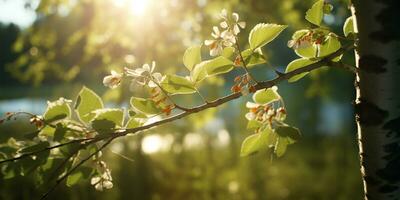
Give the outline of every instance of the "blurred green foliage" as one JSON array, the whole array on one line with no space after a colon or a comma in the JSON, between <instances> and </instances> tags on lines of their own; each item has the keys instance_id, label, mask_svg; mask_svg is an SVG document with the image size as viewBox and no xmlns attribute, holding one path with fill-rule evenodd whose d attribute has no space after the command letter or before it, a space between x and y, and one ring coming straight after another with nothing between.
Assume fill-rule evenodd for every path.
<instances>
[{"instance_id":1,"label":"blurred green foliage","mask_svg":"<svg viewBox=\"0 0 400 200\"><path fill-rule=\"evenodd\" d=\"M120 139L105 151L115 182L114 189L104 192L97 192L87 181L70 188L61 185L49 199L244 199L362 199L361 179L350 104L353 98L352 76L344 72L335 70L326 70L311 74L310 78L291 85L283 84L279 88L287 102L288 112L294 114L288 120L302 130L304 137L298 144L293 145L283 158L271 160L267 153L247 158L239 158L240 145L245 135L244 100L233 102L218 109L211 109L197 115L136 136ZM281 69L297 56L285 45L294 30L309 26L302 17L313 1L291 0L280 1L246 0L217 0L153 1L146 16L136 16L129 7L118 7L113 0L84 0L80 1L58 0L41 0L37 8L32 2L32 8L37 10L38 18L32 26L20 31L14 26L0 26L1 69L10 73L1 73L1 98L32 97L52 98L56 96L73 97L82 84L97 86L97 91L101 91L108 102L123 103L131 93L126 85L120 89L107 91L100 86L103 76L112 69L121 71L124 66L136 67L156 59L158 69L165 73L186 72L181 60L185 47L197 44L210 37L211 27L216 24L218 12L223 8L237 12L250 28L259 22L270 22L290 25L287 30L265 50L269 63ZM33 177L26 176L11 180L0 179L0 199L31 199L40 196L47 188L38 188ZM346 105L344 122L328 135L320 126L325 124L321 108L329 104ZM202 89L210 99L228 93L235 72L222 78L212 78ZM146 137L155 134L163 138L173 137L170 147L150 155L143 151ZM339 33L348 13L345 1L333 1L332 25ZM0 130L0 141L4 142L9 136L15 137L29 129L16 120ZM258 79L264 80L272 75L270 66L262 65L253 69ZM226 145L218 144L221 129L227 129L230 140ZM10 76L26 83L12 88L9 83L13 81ZM197 100L183 97L184 103L195 104ZM192 148L185 148L187 141L192 141ZM222 118L224 125L216 126ZM28 85L32 84L40 87L35 89ZM244 35L248 34L249 28L244 31ZM242 38L241 43L245 43L246 38ZM215 90L216 85L222 89Z\"/></svg>"}]
</instances>

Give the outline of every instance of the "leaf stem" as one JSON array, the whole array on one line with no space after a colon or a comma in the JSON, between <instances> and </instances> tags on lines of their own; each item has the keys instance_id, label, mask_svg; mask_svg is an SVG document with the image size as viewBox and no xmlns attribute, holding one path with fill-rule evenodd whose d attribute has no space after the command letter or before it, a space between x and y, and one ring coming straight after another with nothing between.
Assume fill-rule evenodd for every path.
<instances>
[{"instance_id":1,"label":"leaf stem","mask_svg":"<svg viewBox=\"0 0 400 200\"><path fill-rule=\"evenodd\" d=\"M243 64L243 68L245 71L253 81L257 84L258 82L252 75L248 69L242 54L241 51L241 50L237 36L235 36L235 43L238 51L238 55L239 55L241 60Z\"/></svg>"}]
</instances>

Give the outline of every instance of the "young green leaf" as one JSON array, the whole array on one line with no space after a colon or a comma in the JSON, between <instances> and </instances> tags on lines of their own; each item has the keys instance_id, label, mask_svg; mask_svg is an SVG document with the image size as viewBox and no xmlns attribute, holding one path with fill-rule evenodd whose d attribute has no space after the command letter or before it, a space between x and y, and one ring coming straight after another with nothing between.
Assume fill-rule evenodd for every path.
<instances>
[{"instance_id":1,"label":"young green leaf","mask_svg":"<svg viewBox=\"0 0 400 200\"><path fill-rule=\"evenodd\" d=\"M122 109L102 109L94 111L95 115L95 116L91 122L91 125L97 132L102 133L110 133L110 130L114 129L118 127L122 127L124 115L124 113Z\"/></svg>"},{"instance_id":2,"label":"young green leaf","mask_svg":"<svg viewBox=\"0 0 400 200\"><path fill-rule=\"evenodd\" d=\"M249 120L246 128L249 130L252 130L260 128L263 124L259 121L255 120L250 120L250 122Z\"/></svg>"},{"instance_id":3,"label":"young green leaf","mask_svg":"<svg viewBox=\"0 0 400 200\"><path fill-rule=\"evenodd\" d=\"M293 60L293 61L289 63L285 71L285 73L291 72L292 71L306 66L312 64L316 62L318 62L318 60L310 60L306 58L301 58L299 59ZM306 75L308 74L308 72L304 72L296 75L289 79L288 82L294 82L302 78Z\"/></svg>"},{"instance_id":4,"label":"young green leaf","mask_svg":"<svg viewBox=\"0 0 400 200\"><path fill-rule=\"evenodd\" d=\"M227 73L231 71L232 70L234 66L232 61L222 56L220 56L218 57L204 62L205 68L207 72L207 75L210 76Z\"/></svg>"},{"instance_id":5,"label":"young green leaf","mask_svg":"<svg viewBox=\"0 0 400 200\"><path fill-rule=\"evenodd\" d=\"M225 49L224 47L222 54L220 55L231 60L234 60L235 59L235 55L236 49L233 47L226 47Z\"/></svg>"},{"instance_id":6,"label":"young green leaf","mask_svg":"<svg viewBox=\"0 0 400 200\"><path fill-rule=\"evenodd\" d=\"M171 94L189 94L197 92L192 82L184 77L183 77L176 75L166 75L166 76L160 84L164 90Z\"/></svg>"},{"instance_id":7,"label":"young green leaf","mask_svg":"<svg viewBox=\"0 0 400 200\"><path fill-rule=\"evenodd\" d=\"M324 57L331 54L335 52L341 48L341 44L337 37L334 35L328 35L326 38L326 40L320 47L319 57Z\"/></svg>"},{"instance_id":8,"label":"young green leaf","mask_svg":"<svg viewBox=\"0 0 400 200\"><path fill-rule=\"evenodd\" d=\"M144 114L151 115L157 114L161 113L161 109L157 107L157 106L154 101L153 101L149 99L145 99L136 97L132 97L130 101L131 106L137 111Z\"/></svg>"},{"instance_id":9,"label":"young green leaf","mask_svg":"<svg viewBox=\"0 0 400 200\"><path fill-rule=\"evenodd\" d=\"M128 129L133 128L135 128L141 126L142 123L137 119L132 117L130 118L129 118L128 122L127 122L125 127Z\"/></svg>"},{"instance_id":10,"label":"young green leaf","mask_svg":"<svg viewBox=\"0 0 400 200\"><path fill-rule=\"evenodd\" d=\"M253 96L254 103L255 102L259 104L268 104L272 102L277 101L281 98L279 94L277 92L277 88L275 85L274 87L266 89L262 89L255 92Z\"/></svg>"},{"instance_id":11,"label":"young green leaf","mask_svg":"<svg viewBox=\"0 0 400 200\"><path fill-rule=\"evenodd\" d=\"M303 46L300 48L295 48L295 52L298 56L303 57L309 58L314 57L316 56L316 52L317 50L315 46L315 45L310 42L309 45L310 46ZM309 30L304 29L296 31L292 36L292 40L294 41L297 41L301 39L304 36L308 34L310 34L310 30Z\"/></svg>"},{"instance_id":12,"label":"young green leaf","mask_svg":"<svg viewBox=\"0 0 400 200\"><path fill-rule=\"evenodd\" d=\"M300 131L299 129L295 127L285 126L277 126L275 129L275 131L279 136L284 137L288 137L295 141L298 141L301 137Z\"/></svg>"},{"instance_id":13,"label":"young green leaf","mask_svg":"<svg viewBox=\"0 0 400 200\"><path fill-rule=\"evenodd\" d=\"M353 21L353 17L351 16L347 18L343 26L343 32L346 37L351 33L355 33L354 28Z\"/></svg>"},{"instance_id":14,"label":"young green leaf","mask_svg":"<svg viewBox=\"0 0 400 200\"><path fill-rule=\"evenodd\" d=\"M80 167L79 170L78 170L67 177L66 185L69 187L70 187L76 184L82 179L87 179L90 175L92 173L93 169L88 167Z\"/></svg>"},{"instance_id":15,"label":"young green leaf","mask_svg":"<svg viewBox=\"0 0 400 200\"><path fill-rule=\"evenodd\" d=\"M273 134L272 130L268 128L267 128L262 131L262 132L251 135L246 138L245 139L242 144L240 156L247 156L256 153L261 150L263 149L267 149L268 147L271 143L271 134Z\"/></svg>"},{"instance_id":16,"label":"young green leaf","mask_svg":"<svg viewBox=\"0 0 400 200\"><path fill-rule=\"evenodd\" d=\"M186 68L190 71L192 71L193 67L197 64L201 62L201 46L192 46L194 47L189 47L185 52L183 58L183 62Z\"/></svg>"},{"instance_id":17,"label":"young green leaf","mask_svg":"<svg viewBox=\"0 0 400 200\"><path fill-rule=\"evenodd\" d=\"M107 120L112 122L115 123L116 126L122 127L124 116L124 111L121 109L115 109L108 108L104 109L101 109L94 111L95 117L94 116L93 121L96 120Z\"/></svg>"},{"instance_id":18,"label":"young green leaf","mask_svg":"<svg viewBox=\"0 0 400 200\"><path fill-rule=\"evenodd\" d=\"M317 2L313 4L311 8L306 12L306 17L305 15L306 20L307 20L311 23L315 25L320 26L323 18L324 12L323 7L324 9L324 0L318 0Z\"/></svg>"},{"instance_id":19,"label":"young green leaf","mask_svg":"<svg viewBox=\"0 0 400 200\"><path fill-rule=\"evenodd\" d=\"M340 49L341 45L341 44L337 37L332 33L328 36L329 32L324 33L327 35L324 41L319 45L313 44L307 47L295 49L295 53L301 57L308 58L323 57L333 53L339 49ZM294 33L293 37L294 39L298 39L302 34L306 34L309 30L301 30Z\"/></svg>"},{"instance_id":20,"label":"young green leaf","mask_svg":"<svg viewBox=\"0 0 400 200\"><path fill-rule=\"evenodd\" d=\"M289 138L285 137L278 137L275 145L274 153L275 153L277 157L279 157L283 156L287 149L287 147L290 143Z\"/></svg>"},{"instance_id":21,"label":"young green leaf","mask_svg":"<svg viewBox=\"0 0 400 200\"><path fill-rule=\"evenodd\" d=\"M75 108L76 111L80 120L84 122L89 122L93 119L94 115L93 113L92 115L92 111L104 108L103 103L101 99L96 93L89 89L85 87L83 87L79 93L76 101Z\"/></svg>"},{"instance_id":22,"label":"young green leaf","mask_svg":"<svg viewBox=\"0 0 400 200\"><path fill-rule=\"evenodd\" d=\"M57 125L56 123L56 128L54 132L54 135L53 140L56 141L60 141L65 138L65 136L66 134L69 129L62 124L63 123L58 123Z\"/></svg>"},{"instance_id":23,"label":"young green leaf","mask_svg":"<svg viewBox=\"0 0 400 200\"><path fill-rule=\"evenodd\" d=\"M205 66L205 61L194 66L194 67L190 74L191 78L191 80L195 83L197 83L205 79L207 75L207 72Z\"/></svg>"},{"instance_id":24,"label":"young green leaf","mask_svg":"<svg viewBox=\"0 0 400 200\"><path fill-rule=\"evenodd\" d=\"M250 48L254 50L263 46L267 44L276 38L287 26L285 25L270 24L260 23L255 26L251 31L249 35L249 40Z\"/></svg>"},{"instance_id":25,"label":"young green leaf","mask_svg":"<svg viewBox=\"0 0 400 200\"><path fill-rule=\"evenodd\" d=\"M248 68L255 65L262 64L266 62L265 58L261 51L249 49L245 49L247 50L242 51L242 55L245 62Z\"/></svg>"},{"instance_id":26,"label":"young green leaf","mask_svg":"<svg viewBox=\"0 0 400 200\"><path fill-rule=\"evenodd\" d=\"M48 106L46 111L43 116L45 121L49 123L54 121L59 120L66 118L69 118L71 115L71 109L67 101L62 98L59 99L59 100L52 102L48 102Z\"/></svg>"}]
</instances>

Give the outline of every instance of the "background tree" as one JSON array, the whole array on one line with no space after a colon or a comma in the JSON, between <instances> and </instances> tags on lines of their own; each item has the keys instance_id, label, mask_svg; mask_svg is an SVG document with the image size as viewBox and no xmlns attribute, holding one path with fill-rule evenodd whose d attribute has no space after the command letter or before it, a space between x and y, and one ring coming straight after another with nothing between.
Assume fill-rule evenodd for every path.
<instances>
[{"instance_id":1,"label":"background tree","mask_svg":"<svg viewBox=\"0 0 400 200\"><path fill-rule=\"evenodd\" d=\"M398 93L399 80L395 77L399 73L398 66L399 62L398 46L396 43L399 39L399 28L395 26L394 20L399 17L398 13L394 9L396 6L394 1L353 1L354 5L352 8L354 20L358 23L354 23L354 27L358 29L359 41L356 53L356 60L358 68L360 69L355 82L357 95L356 104L356 114L361 162L364 184L364 189L366 193L365 199L395 199L399 197L400 193L400 175L398 170L400 166L399 151L399 141L398 137L399 129L399 108L398 104L400 101Z\"/></svg>"}]
</instances>

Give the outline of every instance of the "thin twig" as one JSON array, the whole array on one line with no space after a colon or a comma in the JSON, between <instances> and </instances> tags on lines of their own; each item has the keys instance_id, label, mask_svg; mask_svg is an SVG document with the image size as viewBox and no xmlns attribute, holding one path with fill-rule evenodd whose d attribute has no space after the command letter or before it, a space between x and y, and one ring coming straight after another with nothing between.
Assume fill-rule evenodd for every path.
<instances>
[{"instance_id":1,"label":"thin twig","mask_svg":"<svg viewBox=\"0 0 400 200\"><path fill-rule=\"evenodd\" d=\"M175 102L165 89L155 80L152 80L166 97L173 103L174 107L175 107L183 111L189 111L189 109L184 107L180 106L176 103Z\"/></svg>"},{"instance_id":2,"label":"thin twig","mask_svg":"<svg viewBox=\"0 0 400 200\"><path fill-rule=\"evenodd\" d=\"M198 87L194 87L194 88L199 96L200 96L203 101L203 102L207 104L208 102L205 98L200 92L197 88Z\"/></svg>"},{"instance_id":3,"label":"thin twig","mask_svg":"<svg viewBox=\"0 0 400 200\"><path fill-rule=\"evenodd\" d=\"M21 159L26 157L29 156L35 155L42 152L51 150L52 149L58 148L64 146L76 143L87 141L95 139L96 138L86 138L84 139L80 139L74 140L64 143L63 143L56 145L44 148L40 150L29 153L23 154L19 156L3 160L0 161L0 164L7 162L9 162Z\"/></svg>"},{"instance_id":4,"label":"thin twig","mask_svg":"<svg viewBox=\"0 0 400 200\"><path fill-rule=\"evenodd\" d=\"M40 199L42 200L46 198L58 185L62 182L71 174L79 167L82 165L88 160L94 156L109 144L111 143L111 141L115 139L115 137L111 137L98 149L94 152L82 160L69 171L57 180L55 184L44 194L42 196Z\"/></svg>"},{"instance_id":5,"label":"thin twig","mask_svg":"<svg viewBox=\"0 0 400 200\"><path fill-rule=\"evenodd\" d=\"M238 53L243 64L243 67L245 71L255 83L259 83L258 82L252 75L248 69L242 54L241 51L241 50L238 39L235 35L235 42L237 47Z\"/></svg>"}]
</instances>

